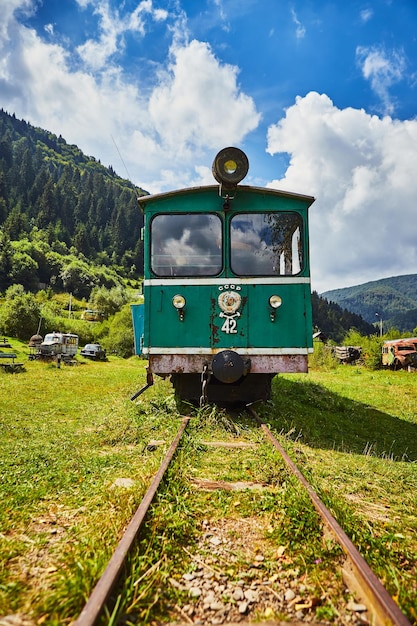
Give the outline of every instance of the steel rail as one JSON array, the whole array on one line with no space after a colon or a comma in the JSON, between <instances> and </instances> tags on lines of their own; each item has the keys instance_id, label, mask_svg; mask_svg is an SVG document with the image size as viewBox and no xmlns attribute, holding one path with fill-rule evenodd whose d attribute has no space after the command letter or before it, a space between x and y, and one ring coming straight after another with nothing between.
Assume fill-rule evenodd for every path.
<instances>
[{"instance_id":1,"label":"steel rail","mask_svg":"<svg viewBox=\"0 0 417 626\"><path fill-rule=\"evenodd\" d=\"M93 626L101 613L119 576L127 556L130 551L139 531L151 503L161 482L165 472L171 461L181 438L186 428L191 417L183 417L180 427L175 438L162 462L160 467L140 504L123 535L104 572L92 592L79 616L73 624L73 626Z\"/></svg>"},{"instance_id":2,"label":"steel rail","mask_svg":"<svg viewBox=\"0 0 417 626\"><path fill-rule=\"evenodd\" d=\"M349 568L342 569L346 582L358 595L367 606L369 617L369 621L372 626L412 626L409 621L399 608L375 574L371 569L347 535L320 499L315 491L272 433L252 407L248 406L247 409L261 427L276 449L280 452L286 465L306 489L315 507L328 529L344 551L349 563Z\"/></svg>"}]
</instances>

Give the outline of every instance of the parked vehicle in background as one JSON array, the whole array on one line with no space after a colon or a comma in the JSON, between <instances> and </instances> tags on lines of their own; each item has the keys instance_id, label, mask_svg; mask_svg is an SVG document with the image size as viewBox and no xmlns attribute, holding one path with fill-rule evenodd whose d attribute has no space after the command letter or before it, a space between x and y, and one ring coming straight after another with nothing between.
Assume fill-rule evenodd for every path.
<instances>
[{"instance_id":1,"label":"parked vehicle in background","mask_svg":"<svg viewBox=\"0 0 417 626\"><path fill-rule=\"evenodd\" d=\"M63 359L69 361L75 356L78 350L78 335L70 333L53 332L47 333L42 342L42 337L38 335L32 337L29 346L34 349L32 353L29 357L30 360L37 359L49 359L57 357L58 355Z\"/></svg>"},{"instance_id":2,"label":"parked vehicle in background","mask_svg":"<svg viewBox=\"0 0 417 626\"><path fill-rule=\"evenodd\" d=\"M417 368L417 337L405 338L394 340L385 341L382 348L382 366L395 370L409 368Z\"/></svg>"},{"instance_id":3,"label":"parked vehicle in background","mask_svg":"<svg viewBox=\"0 0 417 626\"><path fill-rule=\"evenodd\" d=\"M97 360L106 360L107 356L106 355L106 350L102 348L101 344L96 343L94 344L86 344L84 348L81 350L80 355L86 358Z\"/></svg>"},{"instance_id":4,"label":"parked vehicle in background","mask_svg":"<svg viewBox=\"0 0 417 626\"><path fill-rule=\"evenodd\" d=\"M86 321L92 321L96 322L104 320L103 319L103 315L100 311L88 309L81 314L81 319L85 320Z\"/></svg>"}]
</instances>

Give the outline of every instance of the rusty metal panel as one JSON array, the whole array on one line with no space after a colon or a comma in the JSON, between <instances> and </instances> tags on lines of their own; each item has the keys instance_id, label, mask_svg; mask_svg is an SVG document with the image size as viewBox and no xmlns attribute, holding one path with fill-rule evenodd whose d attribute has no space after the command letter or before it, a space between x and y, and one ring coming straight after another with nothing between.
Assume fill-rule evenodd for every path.
<instances>
[{"instance_id":1,"label":"rusty metal panel","mask_svg":"<svg viewBox=\"0 0 417 626\"><path fill-rule=\"evenodd\" d=\"M149 370L156 374L193 373L198 374L202 372L205 364L211 365L212 355L168 354L162 355L149 355ZM272 374L281 373L307 373L308 369L308 359L307 355L256 355L250 354L251 365L250 372L252 374L268 373Z\"/></svg>"}]
</instances>

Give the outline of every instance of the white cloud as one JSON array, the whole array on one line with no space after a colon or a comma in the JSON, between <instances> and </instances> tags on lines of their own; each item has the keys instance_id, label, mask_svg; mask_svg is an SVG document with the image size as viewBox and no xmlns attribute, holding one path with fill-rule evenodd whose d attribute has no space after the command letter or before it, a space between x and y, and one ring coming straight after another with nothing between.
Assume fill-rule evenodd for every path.
<instances>
[{"instance_id":1,"label":"white cloud","mask_svg":"<svg viewBox=\"0 0 417 626\"><path fill-rule=\"evenodd\" d=\"M290 156L290 164L283 179L274 181L268 186L316 196L316 201L311 208L311 250L313 287L319 291L351 285L405 273L415 273L417 266L417 222L415 218L417 187L415 164L417 160L417 120L400 121L368 115L365 111L351 108L338 109L326 95L311 92L304 97L298 97L281 121L268 129L268 153L287 152Z\"/></svg>"},{"instance_id":2,"label":"white cloud","mask_svg":"<svg viewBox=\"0 0 417 626\"><path fill-rule=\"evenodd\" d=\"M372 19L374 12L373 14L373 10L368 8L369 9L365 9L360 12L360 16L361 20L365 23Z\"/></svg>"},{"instance_id":3,"label":"white cloud","mask_svg":"<svg viewBox=\"0 0 417 626\"><path fill-rule=\"evenodd\" d=\"M146 16L158 22L166 20L168 16L167 11L153 8L152 0L142 0L132 12L121 17L118 10L112 10L107 0L103 0L94 3L94 13L98 16L100 37L90 39L76 49L78 53L86 65L95 71L104 67L113 55L124 48L124 35L129 32L133 32L143 37L146 32ZM93 4L93 0L77 0L83 9L89 4Z\"/></svg>"},{"instance_id":4,"label":"white cloud","mask_svg":"<svg viewBox=\"0 0 417 626\"><path fill-rule=\"evenodd\" d=\"M3 107L30 122L61 135L70 143L75 143L87 154L93 155L105 165L111 164L122 176L126 174L111 137L116 141L133 181L152 192L184 186L200 178L198 166L213 156L213 148L219 149L228 143L239 143L260 121L252 99L243 93L237 82L238 70L236 66L226 65L216 58L207 44L196 41L189 43L184 14L180 11L170 16L167 30L173 40L170 59L166 59L166 70L155 64L154 85L148 82L143 88L140 75L133 81L111 58L115 47L119 45L127 28L141 34L140 15L146 14L153 19L166 20L166 12L154 9L151 0L142 0L134 11L123 17L110 12L106 1L98 2L92 2L99 17L100 31L97 40L89 39L82 48L84 61L74 69L74 61L64 41L52 43L41 38L34 30L19 24L10 9L0 29L0 87ZM27 0L13 0L13 7L30 11L34 6ZM85 8L93 0L77 0Z\"/></svg>"},{"instance_id":5,"label":"white cloud","mask_svg":"<svg viewBox=\"0 0 417 626\"><path fill-rule=\"evenodd\" d=\"M296 26L296 38L299 39L304 38L304 37L306 33L306 29L299 20L296 13L294 9L291 9L292 20Z\"/></svg>"},{"instance_id":6,"label":"white cloud","mask_svg":"<svg viewBox=\"0 0 417 626\"><path fill-rule=\"evenodd\" d=\"M172 150L176 147L180 154L184 151L203 145L209 148L218 148L230 143L240 143L246 134L258 126L260 116L256 111L253 100L240 91L237 82L238 71L236 66L221 64L214 56L208 44L194 40L189 45L173 48L173 60L168 71L154 91L150 100L150 114L162 142Z\"/></svg>"},{"instance_id":7,"label":"white cloud","mask_svg":"<svg viewBox=\"0 0 417 626\"><path fill-rule=\"evenodd\" d=\"M395 50L390 52L374 47L359 47L356 50L356 54L357 60L361 68L364 78L370 81L373 90L381 101L382 107L382 113L390 115L394 113L395 107L390 94L390 88L395 84L403 80L406 67L406 60L403 53Z\"/></svg>"}]
</instances>

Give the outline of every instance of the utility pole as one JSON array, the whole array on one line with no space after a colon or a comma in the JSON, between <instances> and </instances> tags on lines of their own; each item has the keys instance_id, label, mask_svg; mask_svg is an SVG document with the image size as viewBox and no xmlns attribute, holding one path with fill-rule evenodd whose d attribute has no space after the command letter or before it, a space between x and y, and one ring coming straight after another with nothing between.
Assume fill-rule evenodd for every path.
<instances>
[{"instance_id":1,"label":"utility pole","mask_svg":"<svg viewBox=\"0 0 417 626\"><path fill-rule=\"evenodd\" d=\"M379 313L375 313L375 316L379 318L380 333L380 337L382 337L383 333L383 321L382 317Z\"/></svg>"}]
</instances>

